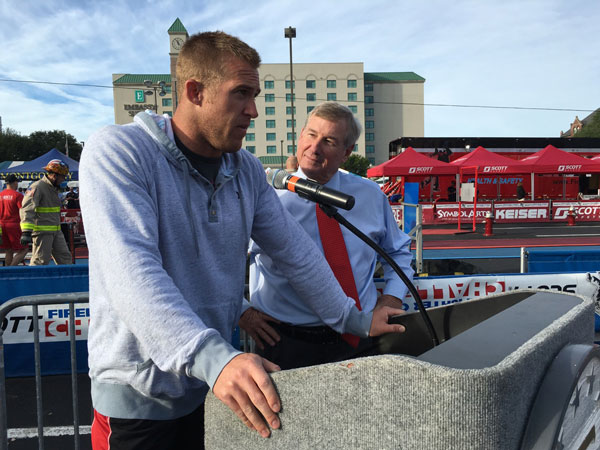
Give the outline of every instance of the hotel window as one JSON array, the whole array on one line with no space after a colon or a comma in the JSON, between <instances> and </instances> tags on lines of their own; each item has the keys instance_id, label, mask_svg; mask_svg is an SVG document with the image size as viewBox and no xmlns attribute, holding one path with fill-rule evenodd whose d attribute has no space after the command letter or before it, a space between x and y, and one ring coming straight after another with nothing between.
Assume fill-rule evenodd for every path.
<instances>
[{"instance_id":1,"label":"hotel window","mask_svg":"<svg viewBox=\"0 0 600 450\"><path fill-rule=\"evenodd\" d=\"M288 145L287 148L287 152L288 154L292 154L295 153L295 146L291 145Z\"/></svg>"},{"instance_id":2,"label":"hotel window","mask_svg":"<svg viewBox=\"0 0 600 450\"><path fill-rule=\"evenodd\" d=\"M327 88L336 88L336 80L327 80L326 85Z\"/></svg>"},{"instance_id":3,"label":"hotel window","mask_svg":"<svg viewBox=\"0 0 600 450\"><path fill-rule=\"evenodd\" d=\"M163 111L163 113L169 115L167 116L172 117L173 114L172 111Z\"/></svg>"},{"instance_id":4,"label":"hotel window","mask_svg":"<svg viewBox=\"0 0 600 450\"><path fill-rule=\"evenodd\" d=\"M306 80L306 88L309 89L315 89L316 87L316 80Z\"/></svg>"},{"instance_id":5,"label":"hotel window","mask_svg":"<svg viewBox=\"0 0 600 450\"><path fill-rule=\"evenodd\" d=\"M265 94L265 102L274 102L275 100L275 94Z\"/></svg>"},{"instance_id":6,"label":"hotel window","mask_svg":"<svg viewBox=\"0 0 600 450\"><path fill-rule=\"evenodd\" d=\"M285 83L285 87L286 89L290 89L290 80L286 80ZM295 87L295 80L293 83L293 88L295 89L296 85Z\"/></svg>"},{"instance_id":7,"label":"hotel window","mask_svg":"<svg viewBox=\"0 0 600 450\"><path fill-rule=\"evenodd\" d=\"M267 147L267 154L272 154L276 153L277 149L275 145L270 145L268 146Z\"/></svg>"},{"instance_id":8,"label":"hotel window","mask_svg":"<svg viewBox=\"0 0 600 450\"><path fill-rule=\"evenodd\" d=\"M249 152L254 154L255 152L255 146L246 146L246 150L249 151Z\"/></svg>"},{"instance_id":9,"label":"hotel window","mask_svg":"<svg viewBox=\"0 0 600 450\"><path fill-rule=\"evenodd\" d=\"M292 126L292 121L291 119L287 119L286 122L286 126L287 128L291 128ZM293 124L294 128L296 125L296 121L294 118Z\"/></svg>"},{"instance_id":10,"label":"hotel window","mask_svg":"<svg viewBox=\"0 0 600 450\"><path fill-rule=\"evenodd\" d=\"M172 98L163 98L162 101L162 106L165 107L172 106Z\"/></svg>"},{"instance_id":11,"label":"hotel window","mask_svg":"<svg viewBox=\"0 0 600 450\"><path fill-rule=\"evenodd\" d=\"M374 109L372 108L366 108L365 111L365 116L372 117L370 116L374 116Z\"/></svg>"},{"instance_id":12,"label":"hotel window","mask_svg":"<svg viewBox=\"0 0 600 450\"><path fill-rule=\"evenodd\" d=\"M366 83L365 86L365 91L373 91L373 84L371 83Z\"/></svg>"},{"instance_id":13,"label":"hotel window","mask_svg":"<svg viewBox=\"0 0 600 450\"><path fill-rule=\"evenodd\" d=\"M166 85L168 86L165 86L165 89L166 93L172 93L172 87L170 85Z\"/></svg>"},{"instance_id":14,"label":"hotel window","mask_svg":"<svg viewBox=\"0 0 600 450\"><path fill-rule=\"evenodd\" d=\"M307 113L310 113L314 108L314 106L308 106L307 109Z\"/></svg>"},{"instance_id":15,"label":"hotel window","mask_svg":"<svg viewBox=\"0 0 600 450\"><path fill-rule=\"evenodd\" d=\"M357 93L353 93L349 92L348 95L348 101L357 101Z\"/></svg>"},{"instance_id":16,"label":"hotel window","mask_svg":"<svg viewBox=\"0 0 600 450\"><path fill-rule=\"evenodd\" d=\"M276 121L274 120L266 120L266 128L276 128Z\"/></svg>"},{"instance_id":17,"label":"hotel window","mask_svg":"<svg viewBox=\"0 0 600 450\"><path fill-rule=\"evenodd\" d=\"M255 141L255 134L253 133L247 133L245 137L246 141Z\"/></svg>"},{"instance_id":18,"label":"hotel window","mask_svg":"<svg viewBox=\"0 0 600 450\"><path fill-rule=\"evenodd\" d=\"M255 124L254 119L251 119L250 123L248 128L255 128Z\"/></svg>"},{"instance_id":19,"label":"hotel window","mask_svg":"<svg viewBox=\"0 0 600 450\"><path fill-rule=\"evenodd\" d=\"M357 106L355 105L349 105L348 107L355 115L357 112Z\"/></svg>"},{"instance_id":20,"label":"hotel window","mask_svg":"<svg viewBox=\"0 0 600 450\"><path fill-rule=\"evenodd\" d=\"M294 133L288 132L287 135L287 140L290 141L294 139L295 141L296 139L296 133Z\"/></svg>"},{"instance_id":21,"label":"hotel window","mask_svg":"<svg viewBox=\"0 0 600 450\"><path fill-rule=\"evenodd\" d=\"M286 93L286 102L291 102L292 96L290 93ZM294 101L296 100L296 96L294 93Z\"/></svg>"},{"instance_id":22,"label":"hotel window","mask_svg":"<svg viewBox=\"0 0 600 450\"><path fill-rule=\"evenodd\" d=\"M336 93L327 93L327 100L330 101L335 101L337 100L337 96Z\"/></svg>"},{"instance_id":23,"label":"hotel window","mask_svg":"<svg viewBox=\"0 0 600 450\"><path fill-rule=\"evenodd\" d=\"M265 115L275 115L275 107L265 107Z\"/></svg>"},{"instance_id":24,"label":"hotel window","mask_svg":"<svg viewBox=\"0 0 600 450\"><path fill-rule=\"evenodd\" d=\"M375 153L375 146L373 145L366 145L366 153Z\"/></svg>"},{"instance_id":25,"label":"hotel window","mask_svg":"<svg viewBox=\"0 0 600 450\"><path fill-rule=\"evenodd\" d=\"M374 141L375 139L375 133L366 133L365 136L366 141Z\"/></svg>"},{"instance_id":26,"label":"hotel window","mask_svg":"<svg viewBox=\"0 0 600 450\"><path fill-rule=\"evenodd\" d=\"M286 113L287 115L291 115L292 113L292 108L293 107L290 106L286 107ZM296 107L293 108L293 113L296 114Z\"/></svg>"},{"instance_id":27,"label":"hotel window","mask_svg":"<svg viewBox=\"0 0 600 450\"><path fill-rule=\"evenodd\" d=\"M366 129L370 129L374 128L374 121L372 120L367 120L365 123L365 127Z\"/></svg>"},{"instance_id":28,"label":"hotel window","mask_svg":"<svg viewBox=\"0 0 600 450\"><path fill-rule=\"evenodd\" d=\"M309 101L316 101L316 94L314 93L307 93L306 96L306 100Z\"/></svg>"},{"instance_id":29,"label":"hotel window","mask_svg":"<svg viewBox=\"0 0 600 450\"><path fill-rule=\"evenodd\" d=\"M357 86L357 80L347 80L347 87L350 88L356 88Z\"/></svg>"},{"instance_id":30,"label":"hotel window","mask_svg":"<svg viewBox=\"0 0 600 450\"><path fill-rule=\"evenodd\" d=\"M264 83L264 88L267 89L274 89L274 80L265 80Z\"/></svg>"},{"instance_id":31,"label":"hotel window","mask_svg":"<svg viewBox=\"0 0 600 450\"><path fill-rule=\"evenodd\" d=\"M375 158L370 157L366 159L370 160L369 161L371 165L374 165L375 163Z\"/></svg>"},{"instance_id":32,"label":"hotel window","mask_svg":"<svg viewBox=\"0 0 600 450\"><path fill-rule=\"evenodd\" d=\"M275 141L276 139L276 133L266 133L266 140L269 141Z\"/></svg>"},{"instance_id":33,"label":"hotel window","mask_svg":"<svg viewBox=\"0 0 600 450\"><path fill-rule=\"evenodd\" d=\"M358 150L358 144L355 144L352 151L355 152L359 151Z\"/></svg>"},{"instance_id":34,"label":"hotel window","mask_svg":"<svg viewBox=\"0 0 600 450\"><path fill-rule=\"evenodd\" d=\"M372 96L365 96L365 103L373 103L374 101L374 97Z\"/></svg>"}]
</instances>

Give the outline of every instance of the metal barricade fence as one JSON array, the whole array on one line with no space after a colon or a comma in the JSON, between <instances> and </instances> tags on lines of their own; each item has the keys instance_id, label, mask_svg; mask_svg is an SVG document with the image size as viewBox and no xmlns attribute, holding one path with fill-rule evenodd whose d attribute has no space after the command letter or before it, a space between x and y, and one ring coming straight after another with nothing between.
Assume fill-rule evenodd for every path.
<instances>
[{"instance_id":1,"label":"metal barricade fence","mask_svg":"<svg viewBox=\"0 0 600 450\"><path fill-rule=\"evenodd\" d=\"M415 241L415 270L417 274L423 273L423 245L422 228L423 230L422 221L422 207L420 204L402 203L401 202L402 218L406 217L405 212L405 207L414 208L416 210L415 214L416 222L414 227L410 230L404 230L404 220L403 218L401 229L407 234L408 234L412 241Z\"/></svg>"},{"instance_id":2,"label":"metal barricade fence","mask_svg":"<svg viewBox=\"0 0 600 450\"><path fill-rule=\"evenodd\" d=\"M9 312L16 308L24 306L31 306L33 318L38 317L38 307L44 305L50 305L69 304L69 321L68 319L70 350L72 400L73 416L74 446L75 450L79 450L80 446L79 437L79 404L77 380L76 342L75 317L75 310L74 305L80 303L89 303L89 292L78 292L76 293L46 294L16 297L0 305L0 323L4 322ZM44 450L44 439L42 397L42 384L39 327L39 318L38 326L33 326L34 361L35 369L36 403L38 446L40 450ZM0 450L8 450L8 431L6 387L3 331L0 327Z\"/></svg>"},{"instance_id":3,"label":"metal barricade fence","mask_svg":"<svg viewBox=\"0 0 600 450\"><path fill-rule=\"evenodd\" d=\"M70 320L75 317L75 304L88 303L89 299L89 292L79 292L75 293L45 294L16 297L0 305L0 323L3 323L9 313L16 308L30 305L32 309L32 317L39 317L38 306L69 304L69 318L68 322L69 330L72 402L73 414L74 450L80 450L79 402L78 393L75 320ZM44 450L44 433L43 420L41 360L39 326L33 326L34 361L35 375L38 448ZM4 330L0 327L0 450L8 450L8 423L5 366L4 337ZM239 346L242 351L247 352L254 351L255 342L241 329ZM248 285L245 285L245 292L248 293Z\"/></svg>"}]
</instances>

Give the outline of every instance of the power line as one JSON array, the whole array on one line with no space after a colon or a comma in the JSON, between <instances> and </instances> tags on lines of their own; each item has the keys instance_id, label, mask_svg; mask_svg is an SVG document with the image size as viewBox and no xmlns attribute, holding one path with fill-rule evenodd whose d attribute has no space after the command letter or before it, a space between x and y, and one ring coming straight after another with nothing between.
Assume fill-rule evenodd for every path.
<instances>
[{"instance_id":1,"label":"power line","mask_svg":"<svg viewBox=\"0 0 600 450\"><path fill-rule=\"evenodd\" d=\"M490 109L525 110L544 111L577 112L594 112L594 109L574 108L559 108L537 107L509 106L487 105L446 104L438 103L397 102L376 101L369 103L362 101L337 100L338 102L347 103L381 104L398 105L437 107L469 108ZM124 89L139 90L141 87L113 86L90 84L43 81L28 80L0 79L0 82L9 82L31 84L62 85L62 86L89 87L115 89ZM325 99L316 99L319 101L325 101ZM274 97L276 98L283 99L283 97Z\"/></svg>"}]
</instances>

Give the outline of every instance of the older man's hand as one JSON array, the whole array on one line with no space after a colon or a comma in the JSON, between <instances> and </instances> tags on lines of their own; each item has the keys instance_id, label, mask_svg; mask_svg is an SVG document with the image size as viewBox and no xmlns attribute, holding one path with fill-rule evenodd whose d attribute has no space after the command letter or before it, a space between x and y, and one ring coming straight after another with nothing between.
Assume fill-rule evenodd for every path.
<instances>
[{"instance_id":1,"label":"older man's hand","mask_svg":"<svg viewBox=\"0 0 600 450\"><path fill-rule=\"evenodd\" d=\"M276 331L270 326L269 322L279 323L280 321L254 308L250 308L241 315L239 322L239 326L246 331L255 342L260 349L264 349L264 342L273 347L280 339L280 337Z\"/></svg>"},{"instance_id":2,"label":"older man's hand","mask_svg":"<svg viewBox=\"0 0 600 450\"><path fill-rule=\"evenodd\" d=\"M373 315L370 329L369 336L378 336L387 333L400 333L405 331L405 327L399 324L389 324L388 321L391 316L405 314L404 309L393 308L388 306L378 305L373 311Z\"/></svg>"}]
</instances>

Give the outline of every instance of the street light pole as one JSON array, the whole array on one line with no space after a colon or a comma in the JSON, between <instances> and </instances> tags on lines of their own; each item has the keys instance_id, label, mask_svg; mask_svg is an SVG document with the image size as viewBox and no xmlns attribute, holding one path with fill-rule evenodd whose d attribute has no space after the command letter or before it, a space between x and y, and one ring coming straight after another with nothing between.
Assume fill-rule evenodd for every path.
<instances>
[{"instance_id":1,"label":"street light pole","mask_svg":"<svg viewBox=\"0 0 600 450\"><path fill-rule=\"evenodd\" d=\"M292 39L296 37L296 29L290 26L290 27L284 29L284 37L289 38L290 69L290 83L291 97L292 137L292 154L295 155L295 125L294 102L294 86L293 69L292 46Z\"/></svg>"},{"instance_id":2,"label":"street light pole","mask_svg":"<svg viewBox=\"0 0 600 450\"><path fill-rule=\"evenodd\" d=\"M151 80L144 80L144 85L148 88L153 88L154 92L147 90L145 92L146 95L154 95L155 103L155 113L158 114L157 96L157 90L159 86L161 88L161 90L158 94L161 97L166 95L166 91L165 87L166 83L164 81L160 80L156 86Z\"/></svg>"},{"instance_id":3,"label":"street light pole","mask_svg":"<svg viewBox=\"0 0 600 450\"><path fill-rule=\"evenodd\" d=\"M283 161L283 141L284 143L283 138L280 142L281 156L281 161L280 159L281 165L282 170L284 168Z\"/></svg>"}]
</instances>

